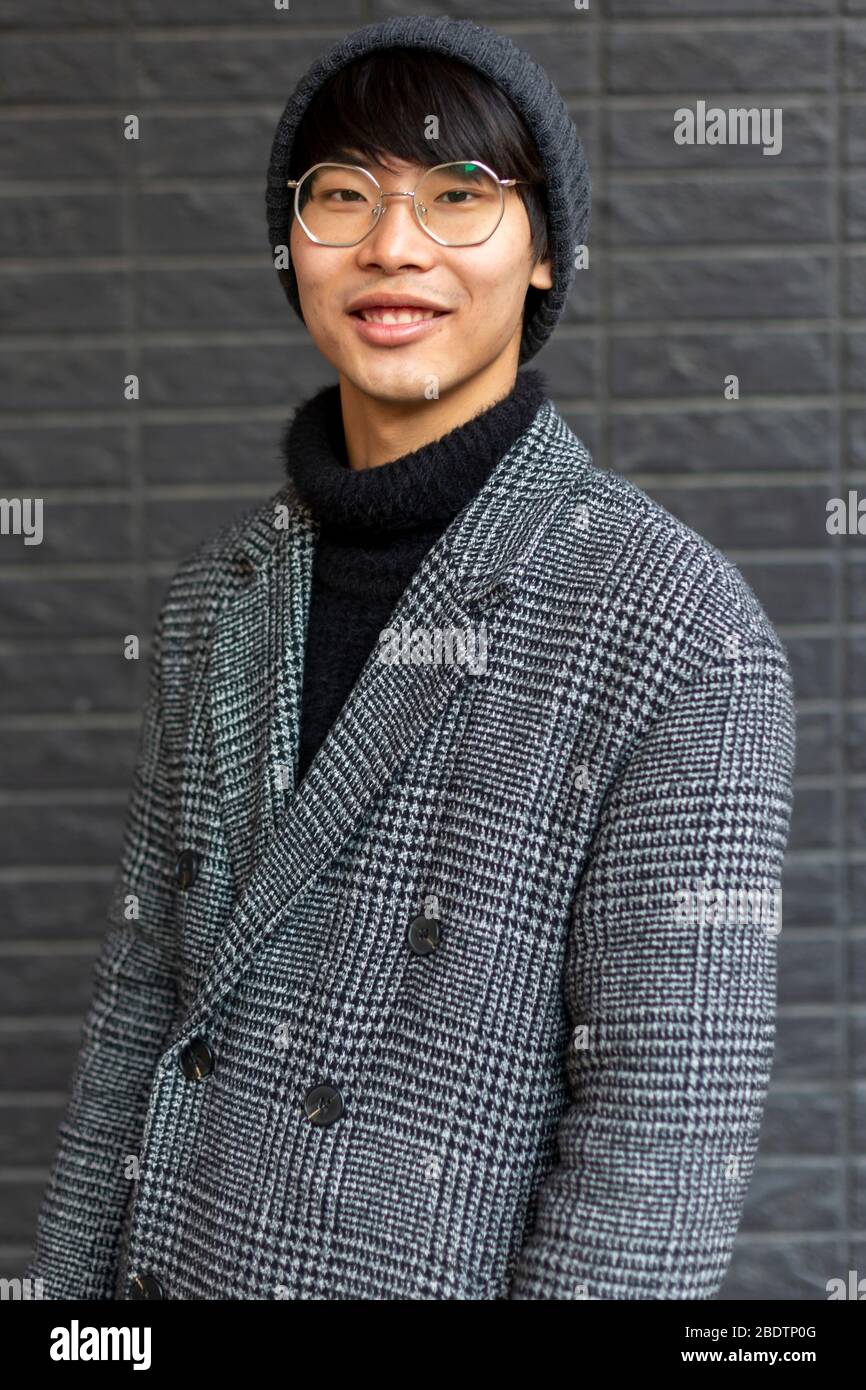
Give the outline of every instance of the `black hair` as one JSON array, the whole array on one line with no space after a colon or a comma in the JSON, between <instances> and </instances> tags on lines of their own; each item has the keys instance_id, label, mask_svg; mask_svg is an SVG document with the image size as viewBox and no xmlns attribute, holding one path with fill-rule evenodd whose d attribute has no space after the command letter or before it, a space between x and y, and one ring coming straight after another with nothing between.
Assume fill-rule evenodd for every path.
<instances>
[{"instance_id":1,"label":"black hair","mask_svg":"<svg viewBox=\"0 0 866 1390\"><path fill-rule=\"evenodd\" d=\"M294 139L288 177L297 178L319 161L355 162L359 156L390 169L389 157L424 166L473 157L488 165L499 176L526 180L515 188L525 206L530 224L533 263L548 257L547 205L543 165L527 127L509 98L491 79L468 64L435 51L395 47L364 55L335 72L317 91L303 115ZM531 314L544 292L529 286L525 311ZM437 139L428 139L426 133L431 115L438 119Z\"/></svg>"}]
</instances>

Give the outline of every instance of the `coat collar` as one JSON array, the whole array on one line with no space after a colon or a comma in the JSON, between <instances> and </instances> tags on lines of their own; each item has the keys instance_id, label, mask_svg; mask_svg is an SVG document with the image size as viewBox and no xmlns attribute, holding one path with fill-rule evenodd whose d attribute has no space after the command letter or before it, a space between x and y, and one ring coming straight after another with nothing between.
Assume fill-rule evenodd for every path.
<instances>
[{"instance_id":1,"label":"coat collar","mask_svg":"<svg viewBox=\"0 0 866 1390\"><path fill-rule=\"evenodd\" d=\"M232 533L220 561L221 596L190 683L196 698L207 702L212 723L214 768L239 898L182 1029L193 1030L234 983L264 939L283 921L310 880L335 856L412 749L472 673L466 664L386 665L374 649L300 785L295 787L301 707L304 645L317 525L290 483ZM545 399L528 430L508 450L474 498L436 540L412 578L392 614L391 626L415 629L470 628L514 595L545 535L596 469L550 399Z\"/></svg>"}]
</instances>

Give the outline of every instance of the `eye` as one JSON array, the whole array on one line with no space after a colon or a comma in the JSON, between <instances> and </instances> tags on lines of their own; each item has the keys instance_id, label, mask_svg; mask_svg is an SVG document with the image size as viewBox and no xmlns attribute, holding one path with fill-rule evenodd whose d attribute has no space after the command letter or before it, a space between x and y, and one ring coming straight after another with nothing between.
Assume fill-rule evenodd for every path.
<instances>
[{"instance_id":1,"label":"eye","mask_svg":"<svg viewBox=\"0 0 866 1390\"><path fill-rule=\"evenodd\" d=\"M457 199L464 200L475 196L471 190L461 189L455 188L444 192L437 197L437 203L441 199L450 199L452 195L456 195Z\"/></svg>"},{"instance_id":2,"label":"eye","mask_svg":"<svg viewBox=\"0 0 866 1390\"><path fill-rule=\"evenodd\" d=\"M352 189L343 188L330 191L325 195L327 199L341 201L352 201L356 200L365 201L364 196L356 190ZM345 198L341 197L344 195L349 195Z\"/></svg>"}]
</instances>

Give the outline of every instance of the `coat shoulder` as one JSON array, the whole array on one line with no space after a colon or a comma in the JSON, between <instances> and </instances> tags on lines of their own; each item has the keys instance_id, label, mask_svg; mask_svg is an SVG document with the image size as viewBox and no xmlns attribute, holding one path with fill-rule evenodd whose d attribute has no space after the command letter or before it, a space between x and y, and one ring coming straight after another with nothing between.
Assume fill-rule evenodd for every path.
<instances>
[{"instance_id":1,"label":"coat shoulder","mask_svg":"<svg viewBox=\"0 0 866 1390\"><path fill-rule=\"evenodd\" d=\"M287 504L291 493L285 485L265 500L249 507L203 540L178 564L166 587L160 606L159 619L165 638L188 647L201 639L225 602L243 586L244 580L256 568L267 563L283 534L275 524L278 508Z\"/></svg>"},{"instance_id":2,"label":"coat shoulder","mask_svg":"<svg viewBox=\"0 0 866 1390\"><path fill-rule=\"evenodd\" d=\"M575 439L574 446L580 462L573 491L574 505L557 531L558 566L564 557L573 578L573 598L584 610L590 592L601 609L617 616L624 636L630 636L645 659L652 648L683 668L681 674L687 680L731 650L763 649L787 667L786 649L756 593L739 568L720 549L622 474L597 468L585 446Z\"/></svg>"},{"instance_id":3,"label":"coat shoulder","mask_svg":"<svg viewBox=\"0 0 866 1390\"><path fill-rule=\"evenodd\" d=\"M275 548L278 538L275 520L279 507L285 505L291 496L289 486L283 486L267 498L252 505L203 540L179 564L172 583L182 577L189 579L203 576L209 579L217 577L222 569L244 553L255 559L265 560L269 552Z\"/></svg>"}]
</instances>

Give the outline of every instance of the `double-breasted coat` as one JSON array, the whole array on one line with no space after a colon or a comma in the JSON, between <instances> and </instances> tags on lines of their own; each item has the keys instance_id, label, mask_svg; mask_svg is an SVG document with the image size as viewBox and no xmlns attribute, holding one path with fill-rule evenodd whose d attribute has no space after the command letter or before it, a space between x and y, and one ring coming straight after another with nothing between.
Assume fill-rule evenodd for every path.
<instances>
[{"instance_id":1,"label":"double-breasted coat","mask_svg":"<svg viewBox=\"0 0 866 1390\"><path fill-rule=\"evenodd\" d=\"M316 526L289 484L196 550L171 579L154 634L148 697L119 866L81 1047L28 1272L49 1298L290 1299L686 1299L711 1297L724 1278L753 1165L773 1053L777 919L725 909L739 891L777 902L791 806L795 719L787 655L750 586L719 552L619 474L600 471L550 399L421 562L393 613L394 629L412 634L414 661L375 649L303 781L296 785L303 659ZM432 634L484 628L484 663L437 658Z\"/></svg>"}]
</instances>

